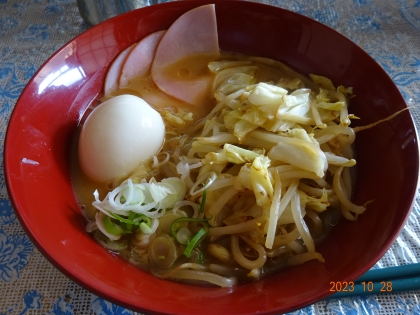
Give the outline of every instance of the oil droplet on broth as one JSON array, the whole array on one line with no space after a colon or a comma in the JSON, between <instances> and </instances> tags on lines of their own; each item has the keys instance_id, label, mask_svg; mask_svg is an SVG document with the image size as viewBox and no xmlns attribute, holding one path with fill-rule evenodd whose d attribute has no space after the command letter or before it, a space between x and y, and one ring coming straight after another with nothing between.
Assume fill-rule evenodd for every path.
<instances>
[{"instance_id":1,"label":"oil droplet on broth","mask_svg":"<svg viewBox=\"0 0 420 315\"><path fill-rule=\"evenodd\" d=\"M189 56L176 62L165 68L164 72L165 76L172 79L176 81L191 81L198 80L205 77L213 76L208 67L209 62L215 60L215 55L200 54Z\"/></svg>"},{"instance_id":2,"label":"oil droplet on broth","mask_svg":"<svg viewBox=\"0 0 420 315\"><path fill-rule=\"evenodd\" d=\"M178 75L181 77L186 77L190 75L190 71L187 69L179 69L178 71Z\"/></svg>"}]
</instances>

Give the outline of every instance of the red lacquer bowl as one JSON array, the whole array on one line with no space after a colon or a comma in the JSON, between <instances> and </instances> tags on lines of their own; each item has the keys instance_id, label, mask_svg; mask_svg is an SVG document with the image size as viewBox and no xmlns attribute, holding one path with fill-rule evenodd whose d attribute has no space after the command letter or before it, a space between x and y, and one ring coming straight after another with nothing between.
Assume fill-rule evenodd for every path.
<instances>
[{"instance_id":1,"label":"red lacquer bowl","mask_svg":"<svg viewBox=\"0 0 420 315\"><path fill-rule=\"evenodd\" d=\"M356 147L358 165L354 196L355 202L359 204L374 200L357 222L342 220L318 249L325 259L326 263L312 261L263 280L230 288L212 288L182 284L158 279L108 252L92 240L85 231L86 221L75 199L69 175L69 160L72 140L78 123L90 103L100 95L104 76L109 65L119 52L150 33L167 28L184 12L211 1L182 1L162 4L133 11L93 27L64 46L47 61L30 81L17 103L11 118L6 137L4 161L7 185L12 203L20 222L34 243L50 262L71 279L92 292L112 302L140 312L172 314L278 314L298 309L329 296L332 282L355 280L376 263L387 250L400 232L410 211L417 187L419 164L417 137L415 127L408 111L387 122L357 134ZM352 100L350 111L362 119L358 123L365 126L407 107L397 88L381 67L359 47L333 30L311 19L279 8L250 2L216 1L216 11L221 49L281 60L304 73L314 73L331 78L335 83L353 87L357 97ZM24 158L39 164L24 163Z\"/></svg>"}]
</instances>

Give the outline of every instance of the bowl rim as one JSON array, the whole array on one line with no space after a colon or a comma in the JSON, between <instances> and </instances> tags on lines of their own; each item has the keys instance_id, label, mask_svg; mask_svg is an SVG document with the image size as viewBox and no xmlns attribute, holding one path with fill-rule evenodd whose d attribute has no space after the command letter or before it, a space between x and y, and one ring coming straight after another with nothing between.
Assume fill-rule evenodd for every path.
<instances>
[{"instance_id":1,"label":"bowl rim","mask_svg":"<svg viewBox=\"0 0 420 315\"><path fill-rule=\"evenodd\" d=\"M45 66L49 63L67 47L73 43L82 36L105 23L117 23L119 20L136 13L131 11L112 18L88 29L66 43L44 62L28 82L18 99L8 122L4 143L3 162L6 186L12 205L20 224L26 233L37 248L47 259L56 268L70 279L93 293L106 299L116 304L121 305L130 309L137 309L141 311L148 311L159 312L159 309L142 309L135 305L122 301L116 297L107 294L100 290L100 286L95 286L82 279L72 272L63 267L53 254L48 251L39 240L31 229L27 225L25 219L22 215L23 211L15 198L13 179L8 172L10 143L13 142L13 136L9 128L16 118L16 108L20 106L21 100L26 94L30 86ZM373 266L389 249L402 230L412 210L409 210L406 216L398 231L394 231L385 246L372 257L370 261L374 261L370 266L366 265L364 269L357 272L352 276L359 276ZM343 39L350 41L351 40L342 35L332 28L301 14L277 7L259 3L244 1L240 5L255 6L266 6L273 10L284 11L294 14L299 15L305 19L308 19L342 36ZM420 182L419 173L419 159L416 155L416 168L417 179L415 187L413 186L411 194L412 195L410 208L412 209L415 202L415 197L418 190ZM306 301L297 306L302 307L313 303L329 296L329 293L321 292L318 295L313 297L310 301ZM230 1L216 0L212 1L204 0L185 1L188 2L195 2L194 7L209 3L224 3ZM176 6L177 1L153 5L152 7L161 8ZM415 134L415 141L417 145L417 153L419 150L418 131L410 112ZM363 51L358 45L352 42L354 46ZM389 78L388 74L382 69L383 73ZM145 8L134 10L135 11L145 10ZM277 310L269 310L274 314ZM296 309L296 307L289 308L289 310ZM372 57L373 62L377 63Z\"/></svg>"}]
</instances>

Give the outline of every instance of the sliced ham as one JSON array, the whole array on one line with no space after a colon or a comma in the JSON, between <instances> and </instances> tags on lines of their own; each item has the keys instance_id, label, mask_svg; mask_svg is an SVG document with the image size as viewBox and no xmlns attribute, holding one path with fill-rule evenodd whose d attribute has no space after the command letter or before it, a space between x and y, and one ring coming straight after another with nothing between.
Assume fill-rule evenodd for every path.
<instances>
[{"instance_id":1,"label":"sliced ham","mask_svg":"<svg viewBox=\"0 0 420 315\"><path fill-rule=\"evenodd\" d=\"M153 80L160 89L166 93L178 99L193 105L201 105L203 101L210 93L210 89L212 77L207 68L207 64L209 60L213 59L219 55L219 50L215 8L214 4L210 4L195 8L185 13L174 22L166 32L159 43L153 63L151 71ZM193 57L194 62L181 62L188 57ZM201 55L206 55L206 58L197 58Z\"/></svg>"},{"instance_id":2,"label":"sliced ham","mask_svg":"<svg viewBox=\"0 0 420 315\"><path fill-rule=\"evenodd\" d=\"M145 76L149 73L153 59L155 55L157 47L165 31L158 31L147 36L140 41L136 44L134 46L126 57L121 70L119 80L119 86L124 87L128 85L130 80L135 77Z\"/></svg>"},{"instance_id":3,"label":"sliced ham","mask_svg":"<svg viewBox=\"0 0 420 315\"><path fill-rule=\"evenodd\" d=\"M106 96L115 91L119 89L118 82L119 78L122 67L126 58L129 54L132 49L133 49L134 45L131 45L120 53L115 59L112 63L106 75L104 83L104 95Z\"/></svg>"}]
</instances>

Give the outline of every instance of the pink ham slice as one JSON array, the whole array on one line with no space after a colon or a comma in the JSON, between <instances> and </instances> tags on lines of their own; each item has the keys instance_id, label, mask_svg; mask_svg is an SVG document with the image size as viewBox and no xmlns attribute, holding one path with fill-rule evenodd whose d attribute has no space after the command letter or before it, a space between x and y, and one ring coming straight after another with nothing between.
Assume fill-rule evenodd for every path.
<instances>
[{"instance_id":1,"label":"pink ham slice","mask_svg":"<svg viewBox=\"0 0 420 315\"><path fill-rule=\"evenodd\" d=\"M211 79L210 73L206 74L194 75L194 68L191 72L192 75L185 77L186 73L190 73L189 69L184 69L186 63L182 64L182 68L179 69L179 77L174 75L173 66L188 57L202 55L210 56L210 59L219 55L219 50L215 8L213 4L198 7L187 12L177 19L166 32L159 43L153 63L151 71L153 80L160 89L166 93L180 100L193 105L200 105L203 101L210 91ZM209 59L205 60L205 69ZM169 67L173 72L168 71Z\"/></svg>"},{"instance_id":2,"label":"pink ham slice","mask_svg":"<svg viewBox=\"0 0 420 315\"><path fill-rule=\"evenodd\" d=\"M137 77L145 76L149 73L152 63L154 57L156 52L157 47L162 37L166 31L158 31L147 36L140 41L136 44L134 46L125 59L120 73L119 82L119 86L123 87L127 86L132 78Z\"/></svg>"},{"instance_id":3,"label":"pink ham slice","mask_svg":"<svg viewBox=\"0 0 420 315\"><path fill-rule=\"evenodd\" d=\"M134 45L131 45L120 53L112 63L106 75L104 83L104 95L108 95L113 92L119 89L118 82L122 67L126 58L134 47Z\"/></svg>"}]
</instances>

